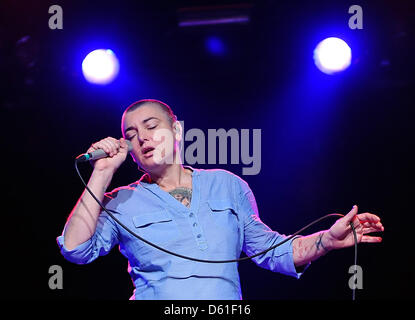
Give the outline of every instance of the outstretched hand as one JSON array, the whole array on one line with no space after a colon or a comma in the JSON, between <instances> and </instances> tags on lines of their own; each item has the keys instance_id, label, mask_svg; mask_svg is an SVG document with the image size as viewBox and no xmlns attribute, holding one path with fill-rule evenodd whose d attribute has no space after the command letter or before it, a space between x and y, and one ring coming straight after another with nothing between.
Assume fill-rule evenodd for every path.
<instances>
[{"instance_id":1,"label":"outstretched hand","mask_svg":"<svg viewBox=\"0 0 415 320\"><path fill-rule=\"evenodd\" d=\"M354 245L354 237L350 222L352 222L356 232L358 242L374 243L378 243L382 241L382 237L367 235L370 233L384 231L384 228L379 217L371 213L365 213L357 214L359 208L355 205L349 213L335 222L335 224L327 231L328 239L331 249L338 249L348 247Z\"/></svg>"}]
</instances>

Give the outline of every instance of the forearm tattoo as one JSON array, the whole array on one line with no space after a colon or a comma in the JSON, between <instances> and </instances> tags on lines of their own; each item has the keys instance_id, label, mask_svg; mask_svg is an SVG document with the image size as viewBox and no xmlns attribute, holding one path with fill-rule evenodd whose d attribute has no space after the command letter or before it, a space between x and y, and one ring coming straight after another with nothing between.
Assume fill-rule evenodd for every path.
<instances>
[{"instance_id":1,"label":"forearm tattoo","mask_svg":"<svg viewBox=\"0 0 415 320\"><path fill-rule=\"evenodd\" d=\"M319 251L321 247L322 249L323 247L324 251L328 252L329 250L325 248L322 241L323 234L322 232L315 243L317 250L318 251Z\"/></svg>"},{"instance_id":2,"label":"forearm tattoo","mask_svg":"<svg viewBox=\"0 0 415 320\"><path fill-rule=\"evenodd\" d=\"M192 195L192 189L183 187L179 187L169 192L172 196L184 205L189 208L190 206Z\"/></svg>"}]
</instances>

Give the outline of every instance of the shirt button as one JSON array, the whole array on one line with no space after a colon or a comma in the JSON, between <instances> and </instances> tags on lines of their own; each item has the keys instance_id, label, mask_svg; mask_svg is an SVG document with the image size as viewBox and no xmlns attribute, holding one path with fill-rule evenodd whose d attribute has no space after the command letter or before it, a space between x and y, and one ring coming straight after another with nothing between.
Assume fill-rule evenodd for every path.
<instances>
[{"instance_id":1,"label":"shirt button","mask_svg":"<svg viewBox=\"0 0 415 320\"><path fill-rule=\"evenodd\" d=\"M201 236L203 235L199 234L198 233L197 238L201 238Z\"/></svg>"},{"instance_id":2,"label":"shirt button","mask_svg":"<svg viewBox=\"0 0 415 320\"><path fill-rule=\"evenodd\" d=\"M194 224L193 222L193 227L196 227L197 225L196 221Z\"/></svg>"},{"instance_id":3,"label":"shirt button","mask_svg":"<svg viewBox=\"0 0 415 320\"><path fill-rule=\"evenodd\" d=\"M192 211L189 215L189 217L194 217L192 216L194 215Z\"/></svg>"}]
</instances>

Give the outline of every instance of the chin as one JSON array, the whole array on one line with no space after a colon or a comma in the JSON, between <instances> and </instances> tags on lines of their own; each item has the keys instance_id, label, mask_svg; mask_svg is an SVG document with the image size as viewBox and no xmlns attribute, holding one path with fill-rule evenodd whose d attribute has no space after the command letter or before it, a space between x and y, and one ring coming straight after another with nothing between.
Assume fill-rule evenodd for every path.
<instances>
[{"instance_id":1,"label":"chin","mask_svg":"<svg viewBox=\"0 0 415 320\"><path fill-rule=\"evenodd\" d=\"M174 161L175 157L175 153L174 153L167 155L163 155L161 159L155 159L154 155L151 157L142 159L140 162L141 167L145 169L146 170L154 171L154 169L156 169L164 167L169 166L176 163L176 161Z\"/></svg>"}]
</instances>

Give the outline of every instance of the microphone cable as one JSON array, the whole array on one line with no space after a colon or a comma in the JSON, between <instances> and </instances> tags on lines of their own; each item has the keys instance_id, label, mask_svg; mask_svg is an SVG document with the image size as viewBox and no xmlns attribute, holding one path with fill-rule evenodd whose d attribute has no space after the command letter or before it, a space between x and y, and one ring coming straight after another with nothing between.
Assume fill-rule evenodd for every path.
<instances>
[{"instance_id":1,"label":"microphone cable","mask_svg":"<svg viewBox=\"0 0 415 320\"><path fill-rule=\"evenodd\" d=\"M101 202L93 193L89 188L83 178L79 171L78 166L78 162L79 161L75 160L75 168L77 173L79 177L86 189L103 210L118 224L133 236L153 247L166 253L185 259L198 262L209 263L228 263L239 262L249 260L256 257L264 254L269 251L274 249L288 241L292 239L296 236L312 226L317 223L325 219L332 217L344 217L343 214L336 213L328 214L317 219L308 224L283 240L267 249L253 255L240 258L236 259L224 260L207 260L190 257L183 255L170 251L151 242L139 236L120 221L111 213L111 211L117 213L119 212L112 210L107 210ZM357 264L357 237L354 225L350 222L354 237L354 244L355 254L354 259L355 267ZM353 287L353 300L355 300L355 290Z\"/></svg>"},{"instance_id":2,"label":"microphone cable","mask_svg":"<svg viewBox=\"0 0 415 320\"><path fill-rule=\"evenodd\" d=\"M352 221L348 224L350 224L353 234L354 240L354 264L355 272L357 272L357 247L358 241L356 231ZM353 286L352 291L352 301L355 301L355 292L356 286Z\"/></svg>"}]
</instances>

